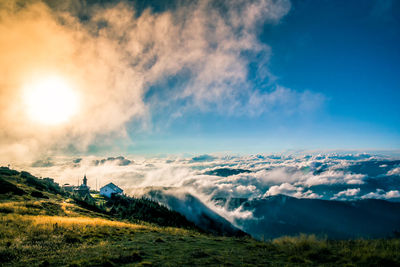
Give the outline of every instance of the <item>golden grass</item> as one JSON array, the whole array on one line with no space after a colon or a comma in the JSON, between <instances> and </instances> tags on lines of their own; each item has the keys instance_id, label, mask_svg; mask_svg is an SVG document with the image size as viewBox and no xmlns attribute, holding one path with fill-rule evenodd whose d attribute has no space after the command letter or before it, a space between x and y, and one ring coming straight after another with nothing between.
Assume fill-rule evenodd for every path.
<instances>
[{"instance_id":1,"label":"golden grass","mask_svg":"<svg viewBox=\"0 0 400 267\"><path fill-rule=\"evenodd\" d=\"M29 224L31 227L40 228L50 228L59 227L67 229L74 229L86 227L104 227L123 228L127 228L131 229L138 230L148 229L150 227L147 226L136 224L118 221L114 221L100 218L78 217L53 216L39 215L30 215L10 214L0 216L0 223L11 222L21 222Z\"/></svg>"},{"instance_id":2,"label":"golden grass","mask_svg":"<svg viewBox=\"0 0 400 267\"><path fill-rule=\"evenodd\" d=\"M25 202L27 203L21 202L10 202L0 203L0 209L7 209L11 212L13 212L17 214L28 214L33 212L32 206L36 206L41 204L37 201L34 202ZM28 207L25 205L29 203L32 207ZM39 209L36 213L40 213Z\"/></svg>"},{"instance_id":3,"label":"golden grass","mask_svg":"<svg viewBox=\"0 0 400 267\"><path fill-rule=\"evenodd\" d=\"M79 217L83 216L78 214L80 213L74 212L77 210L85 211L84 209L77 206L69 202L63 201L65 202L60 203L61 209L69 216L75 217ZM74 211L72 210L76 210Z\"/></svg>"},{"instance_id":4,"label":"golden grass","mask_svg":"<svg viewBox=\"0 0 400 267\"><path fill-rule=\"evenodd\" d=\"M121 229L140 230L144 230L158 232L162 232L167 233L173 235L182 235L193 234L194 232L189 231L189 230L171 227L162 227L151 225L144 225L118 221L114 221L101 218L77 217L48 216L26 216L32 223L33 227L43 228L47 228L54 227L55 223L59 227L67 229L74 229L84 227L108 227Z\"/></svg>"},{"instance_id":5,"label":"golden grass","mask_svg":"<svg viewBox=\"0 0 400 267\"><path fill-rule=\"evenodd\" d=\"M143 224L138 224L120 221L115 221L102 218L80 217L53 216L41 215L23 215L14 213L0 216L0 224L4 224L6 222L17 222L20 224L25 225L31 229L54 229L55 227L62 228L66 230L73 230L93 228L108 228L132 230L142 231L163 232L172 235L198 235L199 233L184 229L169 227L161 227L153 225Z\"/></svg>"},{"instance_id":6,"label":"golden grass","mask_svg":"<svg viewBox=\"0 0 400 267\"><path fill-rule=\"evenodd\" d=\"M142 225L110 220L99 218L77 217L48 216L25 216L32 221L32 226L49 226L53 227L56 223L60 227L66 228L70 228L86 226L97 227L108 227L127 228L139 230L140 229L145 229L146 227Z\"/></svg>"},{"instance_id":7,"label":"golden grass","mask_svg":"<svg viewBox=\"0 0 400 267\"><path fill-rule=\"evenodd\" d=\"M16 223L20 225L28 231L31 231L35 229L47 231L52 231L56 228L74 231L81 231L85 232L92 228L105 228L112 229L109 228L133 231L146 231L164 233L171 235L187 235L196 236L200 234L198 232L180 228L170 227L163 227L143 222L139 223L135 223L123 221L112 220L105 218L98 217L91 212L81 208L67 201L59 202L55 202L65 214L46 214L46 211L41 207L42 203L51 201L42 200L44 201L26 201L6 202L0 203L0 209L7 210L7 213L0 213L0 224L9 223ZM84 215L86 211L91 217ZM78 208L81 212L76 212Z\"/></svg>"},{"instance_id":8,"label":"golden grass","mask_svg":"<svg viewBox=\"0 0 400 267\"><path fill-rule=\"evenodd\" d=\"M295 266L396 266L400 263L400 240L366 240L332 241L312 235L301 235L294 237L283 237L266 242L258 242L250 238L240 239L207 235L193 231L170 227L160 227L154 225L111 220L106 218L81 216L76 217L39 215L9 213L0 215L0 260L11 265L38 265L46 262L56 266L68 263L87 266L94 263L122 265L126 263L142 265L153 263L157 265L169 266L208 265L218 266L222 265Z\"/></svg>"},{"instance_id":9,"label":"golden grass","mask_svg":"<svg viewBox=\"0 0 400 267\"><path fill-rule=\"evenodd\" d=\"M14 206L19 204L21 202L6 202L4 203L0 203L0 208L13 208Z\"/></svg>"}]
</instances>

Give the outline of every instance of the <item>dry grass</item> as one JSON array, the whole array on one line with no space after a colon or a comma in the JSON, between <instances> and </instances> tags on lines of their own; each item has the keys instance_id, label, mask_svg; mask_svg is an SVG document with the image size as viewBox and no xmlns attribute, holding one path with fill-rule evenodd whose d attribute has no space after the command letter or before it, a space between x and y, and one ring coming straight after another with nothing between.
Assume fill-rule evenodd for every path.
<instances>
[{"instance_id":1,"label":"dry grass","mask_svg":"<svg viewBox=\"0 0 400 267\"><path fill-rule=\"evenodd\" d=\"M190 235L194 238L198 233L182 229L170 227L162 227L146 224L138 224L101 218L78 216L73 217L65 216L31 215L29 210L36 204L39 208L43 203L37 202L28 203L28 208L24 207L25 203L2 203L1 208L16 210L20 213L0 213L0 265L6 263L12 265L25 265L52 262L58 265L67 265L66 262L72 262L78 265L90 265L90 262L102 262L106 265L111 261L115 263L122 263L126 261L141 261L143 253L137 250L137 238L140 243L152 246L153 242L166 246L168 240ZM86 251L86 256L80 251ZM130 247L127 252L126 247Z\"/></svg>"},{"instance_id":2,"label":"dry grass","mask_svg":"<svg viewBox=\"0 0 400 267\"><path fill-rule=\"evenodd\" d=\"M34 200L28 200L26 201L18 201L4 202L0 203L0 214L12 213L22 215L66 215L62 208L60 204L56 201Z\"/></svg>"},{"instance_id":3,"label":"dry grass","mask_svg":"<svg viewBox=\"0 0 400 267\"><path fill-rule=\"evenodd\" d=\"M31 214L33 211L34 213L33 207L37 205L39 203L30 202L31 207L28 206L27 208L26 204L28 203L20 202L8 202L4 203L0 203L0 211L8 211L2 213L8 213L25 214ZM37 213L38 215L38 212L34 212Z\"/></svg>"},{"instance_id":4,"label":"dry grass","mask_svg":"<svg viewBox=\"0 0 400 267\"><path fill-rule=\"evenodd\" d=\"M80 266L92 266L94 262L99 265L117 265L132 264L147 265L151 264L176 266L198 265L217 266L226 265L241 266L245 265L258 266L270 265L275 266L399 266L400 260L400 240L361 240L331 241L311 235L302 235L295 237L284 237L268 242L259 242L249 238L243 239L210 236L191 231L171 227L167 228L157 226L81 216L74 217L4 213L0 217L0 264L12 266L20 266L46 264L61 266L67 266L73 264ZM0 207L10 208L9 204Z\"/></svg>"},{"instance_id":5,"label":"dry grass","mask_svg":"<svg viewBox=\"0 0 400 267\"><path fill-rule=\"evenodd\" d=\"M138 230L141 229L145 229L146 227L142 225L135 224L117 221L112 221L100 218L76 217L47 216L23 216L27 219L32 221L32 226L37 227L54 227L57 223L57 227L61 227L67 229L75 229L78 227L109 227L126 228Z\"/></svg>"},{"instance_id":6,"label":"dry grass","mask_svg":"<svg viewBox=\"0 0 400 267\"><path fill-rule=\"evenodd\" d=\"M248 238L239 238L217 237L179 228L158 226L140 221L133 223L113 218L106 214L97 213L75 205L73 201L55 195L51 198L46 200L25 196L15 196L11 199L5 195L0 200L0 266L49 266L119 266L123 265L134 266L212 266L364 266L400 266L400 239L382 240L353 240L333 241L311 235L302 235L295 237L284 237L266 242L261 242ZM25 191L29 192L29 187L21 185Z\"/></svg>"}]
</instances>

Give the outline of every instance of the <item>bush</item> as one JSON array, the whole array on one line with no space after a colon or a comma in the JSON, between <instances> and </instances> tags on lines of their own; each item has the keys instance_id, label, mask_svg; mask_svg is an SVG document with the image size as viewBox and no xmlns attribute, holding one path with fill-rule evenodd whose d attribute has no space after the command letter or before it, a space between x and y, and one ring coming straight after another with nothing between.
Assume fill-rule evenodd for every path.
<instances>
[{"instance_id":1,"label":"bush","mask_svg":"<svg viewBox=\"0 0 400 267\"><path fill-rule=\"evenodd\" d=\"M10 169L7 167L0 167L0 175L9 176L14 176L19 174L19 172L15 170Z\"/></svg>"},{"instance_id":2,"label":"bush","mask_svg":"<svg viewBox=\"0 0 400 267\"><path fill-rule=\"evenodd\" d=\"M41 191L46 191L51 193L65 195L65 193L59 185L52 180L54 179L49 178L39 179L35 177L29 173L24 171L21 172L21 177L26 179L26 184L27 184Z\"/></svg>"},{"instance_id":3,"label":"bush","mask_svg":"<svg viewBox=\"0 0 400 267\"><path fill-rule=\"evenodd\" d=\"M64 234L63 240L65 240L63 241L69 244L81 243L82 241L79 235L76 235L78 234L67 232L69 233Z\"/></svg>"},{"instance_id":4,"label":"bush","mask_svg":"<svg viewBox=\"0 0 400 267\"><path fill-rule=\"evenodd\" d=\"M21 177L26 179L26 184L27 184L39 190L44 191L42 190L47 190L47 187L40 180L33 176L29 173L23 171L22 173L21 171Z\"/></svg>"},{"instance_id":5,"label":"bush","mask_svg":"<svg viewBox=\"0 0 400 267\"><path fill-rule=\"evenodd\" d=\"M2 178L0 178L0 194L4 194L11 193L15 195L23 195L27 193L21 189L13 184L7 181Z\"/></svg>"},{"instance_id":6,"label":"bush","mask_svg":"<svg viewBox=\"0 0 400 267\"><path fill-rule=\"evenodd\" d=\"M0 207L0 213L4 213L6 214L13 213L14 211L14 209L10 207Z\"/></svg>"},{"instance_id":7,"label":"bush","mask_svg":"<svg viewBox=\"0 0 400 267\"><path fill-rule=\"evenodd\" d=\"M113 215L123 219L128 219L132 221L136 221L139 220L157 224L161 226L183 227L189 229L197 229L195 225L187 220L184 216L177 212L171 210L164 206L163 206L156 202L148 199L142 198L135 198L124 196L117 195L113 195L111 199L106 202L106 207L110 208L110 213Z\"/></svg>"},{"instance_id":8,"label":"bush","mask_svg":"<svg viewBox=\"0 0 400 267\"><path fill-rule=\"evenodd\" d=\"M15 259L16 257L14 253L9 249L1 249L0 252L0 263L4 263L9 262Z\"/></svg>"},{"instance_id":9,"label":"bush","mask_svg":"<svg viewBox=\"0 0 400 267\"><path fill-rule=\"evenodd\" d=\"M33 197L40 198L49 199L49 197L45 196L42 192L38 191L32 191L30 195Z\"/></svg>"}]
</instances>

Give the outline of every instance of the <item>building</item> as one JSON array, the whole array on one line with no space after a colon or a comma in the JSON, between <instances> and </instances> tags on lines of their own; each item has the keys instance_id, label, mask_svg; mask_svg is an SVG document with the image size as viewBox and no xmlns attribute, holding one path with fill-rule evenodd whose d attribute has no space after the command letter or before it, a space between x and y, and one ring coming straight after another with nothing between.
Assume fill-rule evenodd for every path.
<instances>
[{"instance_id":1,"label":"building","mask_svg":"<svg viewBox=\"0 0 400 267\"><path fill-rule=\"evenodd\" d=\"M105 196L109 198L114 194L122 194L123 192L123 190L114 184L112 183L110 183L100 188L100 195Z\"/></svg>"},{"instance_id":2,"label":"building","mask_svg":"<svg viewBox=\"0 0 400 267\"><path fill-rule=\"evenodd\" d=\"M75 193L81 196L81 197L90 196L90 194L89 189L90 189L87 185L87 181L86 174L83 179L83 183L79 186L74 189L74 193Z\"/></svg>"},{"instance_id":3,"label":"building","mask_svg":"<svg viewBox=\"0 0 400 267\"><path fill-rule=\"evenodd\" d=\"M62 187L65 191L72 192L78 187L73 185L68 184L64 184Z\"/></svg>"}]
</instances>

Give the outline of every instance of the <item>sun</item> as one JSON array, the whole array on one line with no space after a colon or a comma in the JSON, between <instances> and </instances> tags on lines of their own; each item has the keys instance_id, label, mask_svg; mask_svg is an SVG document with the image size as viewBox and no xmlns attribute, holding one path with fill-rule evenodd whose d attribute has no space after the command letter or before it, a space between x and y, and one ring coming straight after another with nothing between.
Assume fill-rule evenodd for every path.
<instances>
[{"instance_id":1,"label":"sun","mask_svg":"<svg viewBox=\"0 0 400 267\"><path fill-rule=\"evenodd\" d=\"M24 100L27 114L31 120L42 124L53 125L64 123L70 119L74 115L75 115L78 109L78 96L76 92L64 78L57 76L52 76L37 80L25 86L24 91Z\"/></svg>"}]
</instances>

